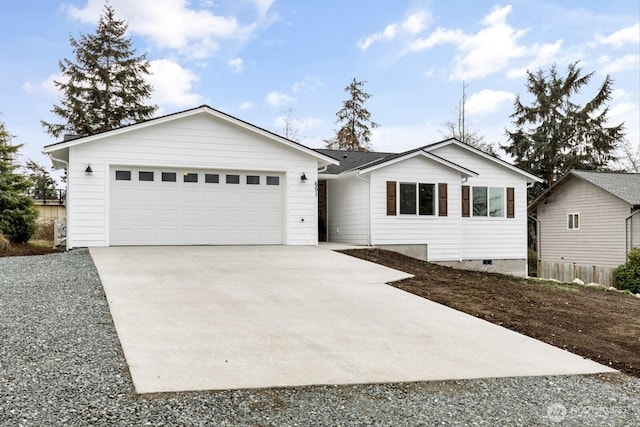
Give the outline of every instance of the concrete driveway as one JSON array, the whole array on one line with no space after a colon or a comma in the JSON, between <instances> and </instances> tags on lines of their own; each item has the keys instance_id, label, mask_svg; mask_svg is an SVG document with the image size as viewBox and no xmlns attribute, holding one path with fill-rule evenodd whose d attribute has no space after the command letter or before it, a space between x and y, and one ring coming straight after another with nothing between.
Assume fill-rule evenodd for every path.
<instances>
[{"instance_id":1,"label":"concrete driveway","mask_svg":"<svg viewBox=\"0 0 640 427\"><path fill-rule=\"evenodd\" d=\"M104 287L114 322L138 393L217 389L435 380L511 376L582 374L614 371L606 367L541 342L383 284L410 276L404 273L318 247L257 246L253 247L128 247L94 248L90 250Z\"/></svg>"}]
</instances>

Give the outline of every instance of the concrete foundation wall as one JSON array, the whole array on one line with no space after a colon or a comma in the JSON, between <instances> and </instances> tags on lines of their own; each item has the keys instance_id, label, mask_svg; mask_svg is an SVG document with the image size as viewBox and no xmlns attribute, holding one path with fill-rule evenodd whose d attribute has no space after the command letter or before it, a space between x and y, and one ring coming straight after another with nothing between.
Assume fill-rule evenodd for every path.
<instances>
[{"instance_id":1,"label":"concrete foundation wall","mask_svg":"<svg viewBox=\"0 0 640 427\"><path fill-rule=\"evenodd\" d=\"M522 277L527 277L527 259L511 259L507 260L503 259L492 259L490 264L486 264L481 260L444 261L432 262L435 264L461 269L467 270L488 272L505 274Z\"/></svg>"},{"instance_id":2,"label":"concrete foundation wall","mask_svg":"<svg viewBox=\"0 0 640 427\"><path fill-rule=\"evenodd\" d=\"M418 259L426 261L428 260L428 246L425 244L406 244L402 245L376 245L376 247L382 249L392 251Z\"/></svg>"}]
</instances>

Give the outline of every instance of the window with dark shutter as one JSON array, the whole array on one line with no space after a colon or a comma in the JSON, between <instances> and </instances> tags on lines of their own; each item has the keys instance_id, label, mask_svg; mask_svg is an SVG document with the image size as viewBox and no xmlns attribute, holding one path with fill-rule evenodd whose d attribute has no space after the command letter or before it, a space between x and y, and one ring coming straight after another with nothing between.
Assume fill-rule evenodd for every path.
<instances>
[{"instance_id":1,"label":"window with dark shutter","mask_svg":"<svg viewBox=\"0 0 640 427\"><path fill-rule=\"evenodd\" d=\"M461 187L462 191L462 198L461 196L462 204L462 217L470 217L470 187L468 186L463 186Z\"/></svg>"},{"instance_id":2,"label":"window with dark shutter","mask_svg":"<svg viewBox=\"0 0 640 427\"><path fill-rule=\"evenodd\" d=\"M507 190L507 218L514 218L515 216L515 198L514 189L513 187L509 187L505 190Z\"/></svg>"},{"instance_id":3,"label":"window with dark shutter","mask_svg":"<svg viewBox=\"0 0 640 427\"><path fill-rule=\"evenodd\" d=\"M448 205L447 184L445 183L438 183L438 216L448 216Z\"/></svg>"},{"instance_id":4,"label":"window with dark shutter","mask_svg":"<svg viewBox=\"0 0 640 427\"><path fill-rule=\"evenodd\" d=\"M387 216L396 216L396 181L387 181Z\"/></svg>"}]
</instances>

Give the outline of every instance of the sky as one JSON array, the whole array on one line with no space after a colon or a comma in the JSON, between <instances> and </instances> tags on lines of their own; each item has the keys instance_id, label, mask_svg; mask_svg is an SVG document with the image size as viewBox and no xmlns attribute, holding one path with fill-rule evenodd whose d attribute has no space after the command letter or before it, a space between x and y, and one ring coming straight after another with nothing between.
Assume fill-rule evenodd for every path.
<instances>
[{"instance_id":1,"label":"sky","mask_svg":"<svg viewBox=\"0 0 640 427\"><path fill-rule=\"evenodd\" d=\"M364 104L379 127L373 129L371 141L374 151L399 152L445 139L445 122L455 122L464 81L466 88L466 124L495 147L506 143L505 129L514 129L511 121L514 99L519 95L525 105L533 100L525 87L527 71L547 70L554 63L563 74L568 65L578 60L584 74L594 72L590 85L574 98L581 103L594 95L608 74L614 82L609 114L611 126L625 121L628 142L637 147L640 140L640 3L636 0L514 0L506 2L469 0L109 0L118 18L126 21L136 54L147 54L152 74L148 79L155 89L150 102L159 105L158 115L170 114L205 104L276 133L282 133L287 110L291 126L298 131L299 142L313 148L320 147L338 128L335 115L349 95L344 90L351 80L365 81L364 90L373 96ZM96 22L103 11L104 0L2 0L0 19L0 118L18 145L23 143L22 160L31 159L49 167L51 162L41 152L44 146L58 141L45 133L40 121L61 122L50 110L61 98L53 83L61 78L58 62L64 58L75 60L68 39L95 33Z\"/></svg>"}]
</instances>

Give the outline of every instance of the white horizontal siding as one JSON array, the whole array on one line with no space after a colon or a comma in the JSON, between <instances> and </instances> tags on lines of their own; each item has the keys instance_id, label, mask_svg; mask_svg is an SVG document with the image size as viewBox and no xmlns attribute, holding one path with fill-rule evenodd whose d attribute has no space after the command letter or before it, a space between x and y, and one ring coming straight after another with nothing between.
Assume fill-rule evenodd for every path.
<instances>
[{"instance_id":1,"label":"white horizontal siding","mask_svg":"<svg viewBox=\"0 0 640 427\"><path fill-rule=\"evenodd\" d=\"M460 218L461 214L460 193L460 186L461 178L459 172L428 159L421 157L415 157L371 172L372 208L372 245L420 244L426 244L428 248L428 259L432 261L459 260L461 255L460 244ZM386 181L426 183L448 183L448 217L430 216L413 216L398 215L388 217L386 207ZM436 215L437 213L437 196L436 198Z\"/></svg>"},{"instance_id":2,"label":"white horizontal siding","mask_svg":"<svg viewBox=\"0 0 640 427\"><path fill-rule=\"evenodd\" d=\"M631 212L630 205L607 192L591 184L575 178L571 178L547 198L547 203L537 206L537 216L540 223L540 244L539 257L545 261L563 262L606 267L615 267L625 262L625 219ZM567 230L567 217L568 213L580 213L580 230Z\"/></svg>"},{"instance_id":3,"label":"white horizontal siding","mask_svg":"<svg viewBox=\"0 0 640 427\"><path fill-rule=\"evenodd\" d=\"M335 242L365 245L369 244L368 213L368 207L369 187L367 181L352 176L340 179L327 181L328 215L327 221L329 241Z\"/></svg>"},{"instance_id":4,"label":"white horizontal siding","mask_svg":"<svg viewBox=\"0 0 640 427\"><path fill-rule=\"evenodd\" d=\"M285 243L293 245L317 245L317 204L314 184L317 179L317 161L312 157L289 147L207 114L201 114L179 119L70 147L69 191L68 205L69 217L68 237L71 247L108 245L109 223L108 213L109 193L109 170L112 165L163 167L187 171L191 169L241 170L249 171L278 172L286 174L285 215ZM84 170L89 163L94 173L86 177ZM309 180L301 182L299 178L304 172Z\"/></svg>"},{"instance_id":5,"label":"white horizontal siding","mask_svg":"<svg viewBox=\"0 0 640 427\"><path fill-rule=\"evenodd\" d=\"M433 153L459 165L478 173L478 177L470 177L463 185L475 186L498 187L505 188L514 187L515 203L514 218L462 218L462 258L467 260L490 259L527 259L527 184L524 176L502 165L456 145L450 144L433 151Z\"/></svg>"}]
</instances>

